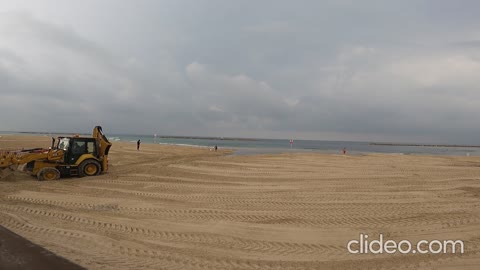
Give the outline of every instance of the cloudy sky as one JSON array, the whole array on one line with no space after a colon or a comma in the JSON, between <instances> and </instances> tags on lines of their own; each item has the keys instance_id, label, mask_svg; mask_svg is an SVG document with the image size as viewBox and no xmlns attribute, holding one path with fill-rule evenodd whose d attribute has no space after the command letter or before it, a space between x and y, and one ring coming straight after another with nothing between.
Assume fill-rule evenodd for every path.
<instances>
[{"instance_id":1,"label":"cloudy sky","mask_svg":"<svg viewBox=\"0 0 480 270\"><path fill-rule=\"evenodd\" d=\"M417 142L480 143L480 28L480 1L428 0L409 1L337 0L326 1L232 0L70 0L31 1L14 0L0 2L0 130L88 132L94 125L101 124L107 133L189 135Z\"/></svg>"}]
</instances>

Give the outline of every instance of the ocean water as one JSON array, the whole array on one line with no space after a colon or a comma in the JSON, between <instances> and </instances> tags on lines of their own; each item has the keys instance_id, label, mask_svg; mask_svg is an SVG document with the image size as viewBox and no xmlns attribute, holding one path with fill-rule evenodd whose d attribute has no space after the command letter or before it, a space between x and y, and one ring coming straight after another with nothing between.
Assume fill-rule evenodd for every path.
<instances>
[{"instance_id":1,"label":"ocean water","mask_svg":"<svg viewBox=\"0 0 480 270\"><path fill-rule=\"evenodd\" d=\"M289 140L275 139L234 140L230 139L167 138L155 138L152 136L139 135L135 136L129 135L114 135L109 137L112 142L119 141L123 141L135 143L139 139L144 143L148 143L177 145L207 147L213 147L216 145L220 148L234 149L237 155L259 154L264 153L299 152L312 152L335 153L341 153L343 148L346 148L348 154L377 153L406 154L444 155L463 156L480 156L480 148L474 147L435 147L413 146L395 146L373 145L369 142L341 141L305 140L294 140L294 143L290 146Z\"/></svg>"},{"instance_id":2,"label":"ocean water","mask_svg":"<svg viewBox=\"0 0 480 270\"><path fill-rule=\"evenodd\" d=\"M157 138L153 136L143 135L113 135L107 134L107 136L112 142L119 141L132 143L132 147L135 147L134 143L139 139L145 144L158 144L177 145L201 147L208 147L212 148L216 145L220 148L234 149L234 155L243 155L269 153L296 152L342 153L342 149L346 148L348 154L379 153L402 154L433 155L472 156L480 156L480 147L435 147L413 146L399 146L373 145L369 142L347 141L302 140L295 140L291 147L288 139L263 139L241 140L223 139ZM0 131L0 134L14 134L27 136L34 135L39 136L43 135L48 136L53 136L50 134L33 134L3 131Z\"/></svg>"}]
</instances>

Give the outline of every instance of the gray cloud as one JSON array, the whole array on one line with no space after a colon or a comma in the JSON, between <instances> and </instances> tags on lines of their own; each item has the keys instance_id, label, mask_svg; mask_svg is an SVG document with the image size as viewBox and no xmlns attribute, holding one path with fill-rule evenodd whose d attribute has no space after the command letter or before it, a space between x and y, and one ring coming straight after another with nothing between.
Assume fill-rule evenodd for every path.
<instances>
[{"instance_id":1,"label":"gray cloud","mask_svg":"<svg viewBox=\"0 0 480 270\"><path fill-rule=\"evenodd\" d=\"M111 133L151 133L170 134L354 140L390 140L464 143L479 143L476 134L480 131L473 118L480 110L480 93L477 89L480 71L479 20L472 12L478 4L473 2L426 1L363 1L361 5L355 1L303 1L299 3L271 1L244 2L218 1L107 1L87 1L74 5L60 4L55 1L46 1L36 6L21 2L0 5L0 91L0 130L89 131L93 125L100 124Z\"/></svg>"}]
</instances>

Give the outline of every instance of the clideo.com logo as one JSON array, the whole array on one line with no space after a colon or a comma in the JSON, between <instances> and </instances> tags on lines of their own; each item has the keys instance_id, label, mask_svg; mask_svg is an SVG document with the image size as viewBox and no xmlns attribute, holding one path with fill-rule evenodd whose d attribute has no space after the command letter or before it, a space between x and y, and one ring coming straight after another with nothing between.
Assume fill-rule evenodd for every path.
<instances>
[{"instance_id":1,"label":"clideo.com logo","mask_svg":"<svg viewBox=\"0 0 480 270\"><path fill-rule=\"evenodd\" d=\"M370 239L368 234L359 234L359 239L351 240L347 243L347 249L350 254L393 254L398 252L402 254L438 254L442 253L444 254L448 253L453 254L457 253L464 254L464 243L460 240L421 240L413 244L407 240L396 241L392 240L384 240L383 234L379 235L378 239Z\"/></svg>"}]
</instances>

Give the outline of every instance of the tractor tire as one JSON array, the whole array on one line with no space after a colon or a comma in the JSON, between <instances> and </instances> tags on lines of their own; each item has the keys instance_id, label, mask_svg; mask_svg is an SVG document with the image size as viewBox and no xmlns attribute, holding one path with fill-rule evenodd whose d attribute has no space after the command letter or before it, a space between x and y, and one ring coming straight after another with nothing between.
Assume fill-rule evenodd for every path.
<instances>
[{"instance_id":1,"label":"tractor tire","mask_svg":"<svg viewBox=\"0 0 480 270\"><path fill-rule=\"evenodd\" d=\"M91 176L95 176L100 174L101 170L101 166L100 163L95 160L91 159L90 159L83 161L79 166L79 172L78 170L79 177Z\"/></svg>"},{"instance_id":2,"label":"tractor tire","mask_svg":"<svg viewBox=\"0 0 480 270\"><path fill-rule=\"evenodd\" d=\"M53 167L47 167L43 168L38 172L37 177L39 181L50 181L59 179L61 175L59 170Z\"/></svg>"}]
</instances>

